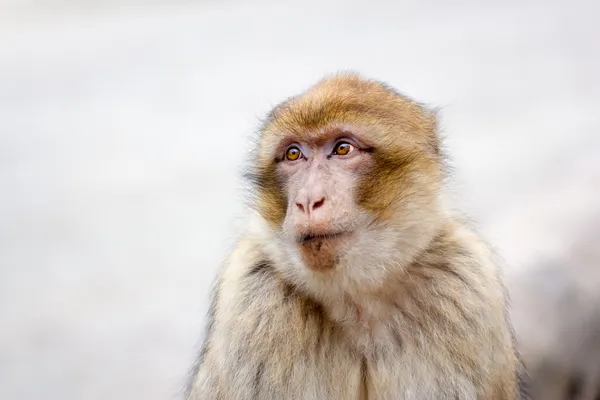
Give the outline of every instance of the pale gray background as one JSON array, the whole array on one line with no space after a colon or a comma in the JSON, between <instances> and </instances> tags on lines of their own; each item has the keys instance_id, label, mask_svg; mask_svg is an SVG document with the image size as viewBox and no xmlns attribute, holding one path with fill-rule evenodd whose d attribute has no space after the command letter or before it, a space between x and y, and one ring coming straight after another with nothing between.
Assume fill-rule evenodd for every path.
<instances>
[{"instance_id":1,"label":"pale gray background","mask_svg":"<svg viewBox=\"0 0 600 400\"><path fill-rule=\"evenodd\" d=\"M243 189L238 178L250 137L269 108L327 73L349 68L386 81L414 98L442 108L442 126L456 170L455 189L466 208L507 260L509 280L544 258L569 257L568 246L586 235L594 220L600 225L600 34L598 1L329 1L278 2L274 1L155 1L97 2L0 0L0 361L0 399L177 399L202 334L209 286L242 218ZM523 317L517 324L522 332L532 320Z\"/></svg>"}]
</instances>

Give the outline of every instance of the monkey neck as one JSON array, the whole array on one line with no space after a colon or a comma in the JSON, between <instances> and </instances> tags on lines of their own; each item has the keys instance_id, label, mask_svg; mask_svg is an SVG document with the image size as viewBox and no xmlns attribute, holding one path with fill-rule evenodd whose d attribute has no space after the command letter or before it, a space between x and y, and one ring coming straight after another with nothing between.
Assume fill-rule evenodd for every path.
<instances>
[{"instance_id":1,"label":"monkey neck","mask_svg":"<svg viewBox=\"0 0 600 400\"><path fill-rule=\"evenodd\" d=\"M351 340L356 346L365 351L375 348L373 344L383 345L397 339L398 331L397 316L405 310L407 298L414 295L415 289L419 290L419 281L424 285L428 276L424 275L423 268L434 268L438 265L444 264L447 256L446 251L455 233L455 226L450 222L439 227L423 249L415 254L410 263L397 266L391 266L384 282L376 288L346 290L341 298L325 295L314 299L321 302L326 312L348 335Z\"/></svg>"},{"instance_id":2,"label":"monkey neck","mask_svg":"<svg viewBox=\"0 0 600 400\"><path fill-rule=\"evenodd\" d=\"M439 218L440 223L429 227L427 231L420 231L419 241L411 241L409 247L398 244L388 244L388 249L395 249L382 255L378 254L377 248L366 253L364 258L359 255L356 259L350 260L350 264L328 271L316 273L307 269L299 258L294 258L293 252L285 252L285 245L274 229L266 229L260 218L257 228L250 231L259 244L260 250L279 272L278 276L297 290L301 294L320 304L332 322L346 332L351 341L359 348L364 350L376 348L373 343L389 343L400 329L398 323L398 315L402 313L408 298L427 284L428 277L423 275L432 271L437 266L448 265L452 253L469 249L452 248L451 242L462 242L454 239L464 234L457 233L462 225L458 223L452 218ZM387 257L396 253L397 257ZM424 271L423 266L430 269ZM412 312L420 313L419 309Z\"/></svg>"}]
</instances>

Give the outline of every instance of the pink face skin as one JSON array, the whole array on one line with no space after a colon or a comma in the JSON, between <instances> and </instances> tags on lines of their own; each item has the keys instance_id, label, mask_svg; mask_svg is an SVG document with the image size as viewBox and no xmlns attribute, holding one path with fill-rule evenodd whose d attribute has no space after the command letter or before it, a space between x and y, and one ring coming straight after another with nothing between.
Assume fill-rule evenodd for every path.
<instances>
[{"instance_id":1,"label":"pink face skin","mask_svg":"<svg viewBox=\"0 0 600 400\"><path fill-rule=\"evenodd\" d=\"M329 269L335 265L343 246L351 244L354 231L360 226L367 223L368 216L364 213L359 212L355 201L357 184L362 175L371 167L372 159L369 148L361 144L357 138L347 133L342 135L308 142L288 141L283 143L281 149L281 160L278 164L278 171L285 185L288 201L286 217L283 226L284 234L295 241L308 267L315 270Z\"/></svg>"}]
</instances>

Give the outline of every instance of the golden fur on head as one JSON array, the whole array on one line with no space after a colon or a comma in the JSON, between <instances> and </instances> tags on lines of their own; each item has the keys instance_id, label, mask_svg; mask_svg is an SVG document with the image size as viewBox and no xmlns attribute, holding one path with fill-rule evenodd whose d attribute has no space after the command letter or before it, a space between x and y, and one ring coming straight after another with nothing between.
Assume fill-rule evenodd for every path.
<instances>
[{"instance_id":1,"label":"golden fur on head","mask_svg":"<svg viewBox=\"0 0 600 400\"><path fill-rule=\"evenodd\" d=\"M281 143L296 137L317 139L333 132L350 131L374 149L375 166L359 186L358 203L373 214L383 216L393 204L395 199L402 198L403 194L388 189L405 186L396 183L403 180L427 179L426 186L437 188L441 182L442 176L440 145L436 130L435 114L416 102L400 94L383 83L363 78L354 73L340 73L322 80L305 92L278 105L269 115L260 132L260 143L251 177L258 191L257 209L273 226L279 225L285 216L286 200L284 191L277 178L274 168Z\"/></svg>"},{"instance_id":2,"label":"golden fur on head","mask_svg":"<svg viewBox=\"0 0 600 400\"><path fill-rule=\"evenodd\" d=\"M257 210L267 224L259 229L264 238L265 254L274 261L275 268L300 290L339 312L338 319L342 320L348 317L340 299L351 299L351 303L362 297L384 291L384 286L393 279L401 279L407 266L424 250L438 233L446 218L440 195L443 177L443 168L439 140L437 136L435 115L424 107L379 82L362 78L354 73L342 73L322 80L305 92L282 103L273 110L261 130L259 147L255 158L255 172L254 179L257 184ZM325 262L330 270L315 275L305 267L311 261L295 242L289 240L282 225L290 210L286 181L278 176L278 164L287 145L297 141L322 142L339 137L350 136L359 140L369 155L365 169L355 176L356 180L349 189L354 205L336 212L351 215L350 228L352 235L339 241ZM324 258L325 251L319 251L317 255Z\"/></svg>"}]
</instances>

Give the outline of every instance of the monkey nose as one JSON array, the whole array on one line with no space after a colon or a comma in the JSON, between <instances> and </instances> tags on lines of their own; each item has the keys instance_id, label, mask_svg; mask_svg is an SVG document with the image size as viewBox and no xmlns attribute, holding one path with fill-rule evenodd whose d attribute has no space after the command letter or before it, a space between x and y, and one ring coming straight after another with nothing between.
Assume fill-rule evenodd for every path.
<instances>
[{"instance_id":1,"label":"monkey nose","mask_svg":"<svg viewBox=\"0 0 600 400\"><path fill-rule=\"evenodd\" d=\"M314 198L307 198L303 201L296 201L296 205L299 210L304 214L310 215L315 210L323 206L326 200L325 196L318 196Z\"/></svg>"}]
</instances>

